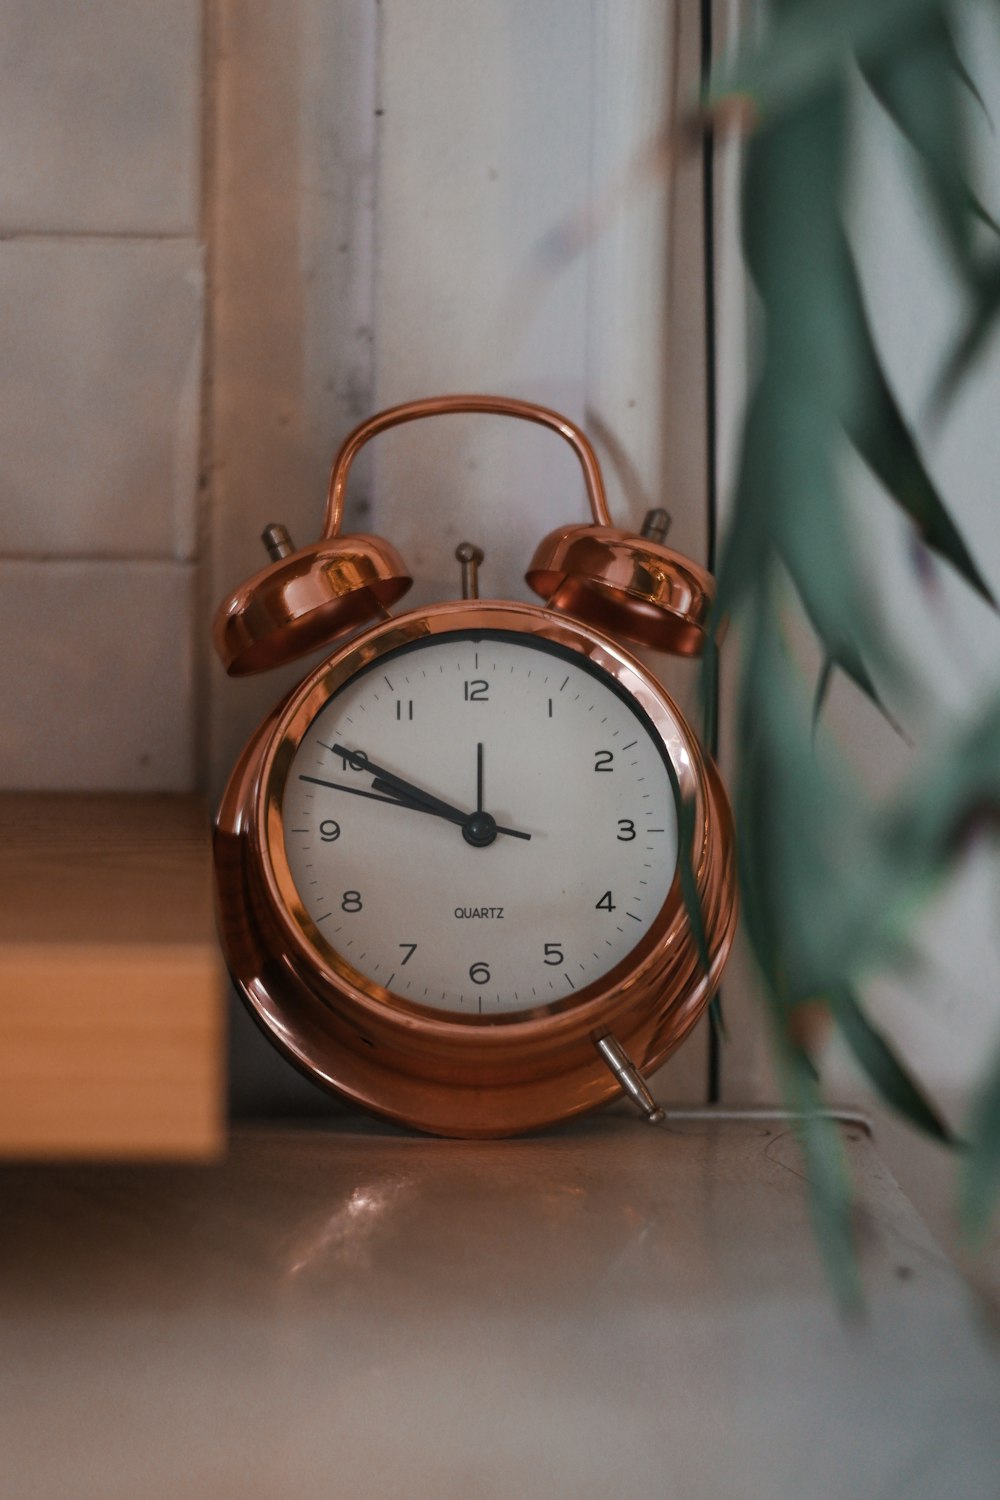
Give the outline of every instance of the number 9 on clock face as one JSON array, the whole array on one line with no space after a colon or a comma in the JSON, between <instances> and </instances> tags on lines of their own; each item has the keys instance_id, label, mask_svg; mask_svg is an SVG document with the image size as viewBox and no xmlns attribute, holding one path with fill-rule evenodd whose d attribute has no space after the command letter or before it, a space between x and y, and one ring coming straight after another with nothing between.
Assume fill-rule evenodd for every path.
<instances>
[{"instance_id":1,"label":"number 9 on clock face","mask_svg":"<svg viewBox=\"0 0 1000 1500\"><path fill-rule=\"evenodd\" d=\"M270 856L277 883L303 943L362 991L384 992L402 1007L490 1025L580 1003L650 941L674 885L678 851L674 781L686 755L684 742L654 724L641 692L629 691L597 658L536 631L442 629L382 650L337 684L319 684L297 710L271 772Z\"/></svg>"}]
</instances>

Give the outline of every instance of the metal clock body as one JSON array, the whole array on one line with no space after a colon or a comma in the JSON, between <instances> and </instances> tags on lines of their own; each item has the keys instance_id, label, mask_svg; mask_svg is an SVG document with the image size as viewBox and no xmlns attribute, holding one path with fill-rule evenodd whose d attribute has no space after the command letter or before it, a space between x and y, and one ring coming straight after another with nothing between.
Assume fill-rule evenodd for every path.
<instances>
[{"instance_id":1,"label":"metal clock body","mask_svg":"<svg viewBox=\"0 0 1000 1500\"><path fill-rule=\"evenodd\" d=\"M611 1035L640 1069L654 1068L684 1039L715 987L735 923L729 811L717 777L671 698L642 665L604 633L536 606L469 599L412 612L377 626L316 669L258 731L233 774L220 811L216 836L220 923L228 963L245 998L277 1045L312 1077L369 1110L444 1135L494 1135L522 1131L588 1109L621 1091L596 1043ZM695 809L689 855L713 953L706 975L682 898L678 866L678 797Z\"/></svg>"},{"instance_id":2,"label":"metal clock body","mask_svg":"<svg viewBox=\"0 0 1000 1500\"><path fill-rule=\"evenodd\" d=\"M434 1133L475 1136L512 1134L584 1112L625 1090L652 1120L662 1116L642 1077L685 1039L715 990L732 941L736 915L732 819L717 772L663 686L615 637L674 654L697 655L707 638L713 581L697 564L664 546L667 512L651 510L638 534L612 526L597 456L583 431L558 412L501 395L446 395L410 402L374 415L346 437L331 468L323 535L298 551L278 524L262 535L272 562L228 596L215 616L215 644L227 671L237 676L269 669L356 632L284 699L252 736L232 774L216 821L215 858L219 930L230 971L254 1016L281 1051L312 1078L367 1110ZM409 421L475 413L533 422L566 440L578 458L593 521L561 527L539 542L525 578L544 606L478 598L479 548L461 543L462 598L391 617L387 612L413 582L399 553L385 538L341 533L348 472L357 453L376 434Z\"/></svg>"}]
</instances>

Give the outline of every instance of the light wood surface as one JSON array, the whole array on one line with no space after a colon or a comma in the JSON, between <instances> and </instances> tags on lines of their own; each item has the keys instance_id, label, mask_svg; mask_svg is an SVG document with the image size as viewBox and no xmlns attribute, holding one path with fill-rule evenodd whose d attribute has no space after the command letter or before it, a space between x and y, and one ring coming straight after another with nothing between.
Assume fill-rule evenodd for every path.
<instances>
[{"instance_id":1,"label":"light wood surface","mask_svg":"<svg viewBox=\"0 0 1000 1500\"><path fill-rule=\"evenodd\" d=\"M111 1158L201 1157L219 1150L222 1140L222 1026L224 983L212 922L208 818L195 799L162 796L7 794L0 796L0 1156Z\"/></svg>"},{"instance_id":2,"label":"light wood surface","mask_svg":"<svg viewBox=\"0 0 1000 1500\"><path fill-rule=\"evenodd\" d=\"M482 1143L430 1140L346 1120L329 1129L240 1129L221 1165L0 1169L0 1494L43 1500L397 1500L979 1500L996 1495L1000 1461L1000 1365L961 1283L855 1124L844 1129L860 1196L859 1249L868 1302L865 1317L845 1322L833 1306L810 1225L800 1158L789 1122L775 1117L713 1118L674 1114L662 1128L604 1116L531 1139Z\"/></svg>"}]
</instances>

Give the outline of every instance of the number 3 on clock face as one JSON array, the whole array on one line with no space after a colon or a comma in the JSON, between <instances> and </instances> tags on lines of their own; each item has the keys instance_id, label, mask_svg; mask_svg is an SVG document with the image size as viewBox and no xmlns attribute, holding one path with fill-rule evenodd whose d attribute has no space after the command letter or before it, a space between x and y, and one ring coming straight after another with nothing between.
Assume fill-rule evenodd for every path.
<instances>
[{"instance_id":1,"label":"number 3 on clock face","mask_svg":"<svg viewBox=\"0 0 1000 1500\"><path fill-rule=\"evenodd\" d=\"M317 702L288 742L277 795L276 863L287 872L302 939L347 971L361 988L380 988L418 1008L495 1022L569 1004L620 966L650 934L671 890L677 863L677 822L667 744L638 699L589 656L532 632L452 630L426 636L382 653Z\"/></svg>"}]
</instances>

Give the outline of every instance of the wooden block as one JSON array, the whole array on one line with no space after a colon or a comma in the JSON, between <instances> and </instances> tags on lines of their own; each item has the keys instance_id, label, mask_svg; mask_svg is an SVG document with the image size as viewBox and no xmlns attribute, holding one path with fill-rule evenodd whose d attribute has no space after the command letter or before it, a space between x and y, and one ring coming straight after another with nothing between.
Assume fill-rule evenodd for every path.
<instances>
[{"instance_id":1,"label":"wooden block","mask_svg":"<svg viewBox=\"0 0 1000 1500\"><path fill-rule=\"evenodd\" d=\"M50 794L0 795L0 1156L11 1158L170 1159L207 1157L216 1154L223 1142L222 1046L225 984L212 918L208 817L196 799L161 796Z\"/></svg>"}]
</instances>

